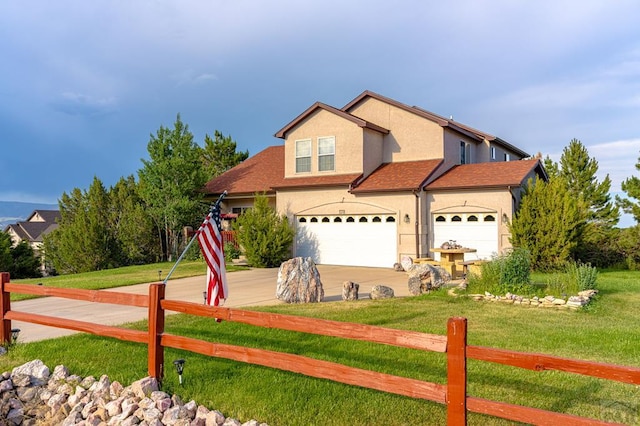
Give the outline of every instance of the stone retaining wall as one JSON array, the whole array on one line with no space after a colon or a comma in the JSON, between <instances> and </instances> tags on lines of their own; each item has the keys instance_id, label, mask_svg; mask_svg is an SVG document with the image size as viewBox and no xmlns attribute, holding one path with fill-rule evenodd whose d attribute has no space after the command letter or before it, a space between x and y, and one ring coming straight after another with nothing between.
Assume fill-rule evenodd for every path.
<instances>
[{"instance_id":1,"label":"stone retaining wall","mask_svg":"<svg viewBox=\"0 0 640 426\"><path fill-rule=\"evenodd\" d=\"M571 296L567 298L557 298L553 296L537 297L524 297L508 293L504 296L496 295L486 292L483 294L472 294L468 295L477 301L498 302L517 305L538 307L545 308L553 308L577 310L587 305L591 300L597 294L597 290L588 290L580 292L577 296Z\"/></svg>"},{"instance_id":2,"label":"stone retaining wall","mask_svg":"<svg viewBox=\"0 0 640 426\"><path fill-rule=\"evenodd\" d=\"M22 426L48 425L121 426L139 425L148 426L173 425L182 426L268 426L253 420L243 423L235 419L227 418L217 410L211 410L192 401L183 403L177 395L172 396L160 390L155 379L148 377L135 382L128 387L124 387L117 381L111 382L105 374L98 381L93 377L84 378L70 374L67 368L61 365L55 367L53 373L39 360L35 360L0 375L0 424Z\"/></svg>"}]
</instances>

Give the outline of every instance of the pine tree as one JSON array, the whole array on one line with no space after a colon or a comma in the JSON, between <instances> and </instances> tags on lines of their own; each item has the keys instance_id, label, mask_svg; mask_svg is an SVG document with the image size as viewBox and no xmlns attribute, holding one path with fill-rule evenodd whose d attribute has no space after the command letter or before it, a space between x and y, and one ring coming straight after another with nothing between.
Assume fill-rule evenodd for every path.
<instances>
[{"instance_id":1,"label":"pine tree","mask_svg":"<svg viewBox=\"0 0 640 426\"><path fill-rule=\"evenodd\" d=\"M230 136L225 136L217 130L215 130L213 140L207 133L204 140L204 147L201 153L203 165L206 173L207 179L211 179L227 171L248 158L250 152L246 151L237 152L237 144Z\"/></svg>"},{"instance_id":2,"label":"pine tree","mask_svg":"<svg viewBox=\"0 0 640 426\"><path fill-rule=\"evenodd\" d=\"M616 203L625 213L633 215L636 224L640 223L640 179L636 176L630 176L621 183L621 188L626 194L627 198L616 196ZM640 156L635 166L636 170L640 171Z\"/></svg>"},{"instance_id":3,"label":"pine tree","mask_svg":"<svg viewBox=\"0 0 640 426\"><path fill-rule=\"evenodd\" d=\"M536 180L529 180L523 194L521 203L510 226L512 244L516 247L524 248L530 252L533 269L546 270L557 268L570 259L577 244L577 237L580 233L584 223L577 200L571 195L563 181L556 179L546 182L536 177Z\"/></svg>"}]
</instances>

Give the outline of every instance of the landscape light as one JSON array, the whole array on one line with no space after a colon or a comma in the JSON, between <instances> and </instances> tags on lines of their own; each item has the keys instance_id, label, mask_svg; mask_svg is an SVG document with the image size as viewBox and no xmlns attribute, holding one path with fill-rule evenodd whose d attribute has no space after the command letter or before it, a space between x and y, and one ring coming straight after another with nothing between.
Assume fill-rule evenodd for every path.
<instances>
[{"instance_id":1,"label":"landscape light","mask_svg":"<svg viewBox=\"0 0 640 426\"><path fill-rule=\"evenodd\" d=\"M184 359L178 359L173 361L174 364L176 368L176 370L179 376L179 384L182 385L183 383L182 375L183 373L185 361Z\"/></svg>"},{"instance_id":2,"label":"landscape light","mask_svg":"<svg viewBox=\"0 0 640 426\"><path fill-rule=\"evenodd\" d=\"M11 329L12 343L16 343L18 339L19 334L21 330L18 328L13 328L15 329Z\"/></svg>"},{"instance_id":3,"label":"landscape light","mask_svg":"<svg viewBox=\"0 0 640 426\"><path fill-rule=\"evenodd\" d=\"M203 291L203 296L204 302L202 303L207 304L207 291Z\"/></svg>"},{"instance_id":4,"label":"landscape light","mask_svg":"<svg viewBox=\"0 0 640 426\"><path fill-rule=\"evenodd\" d=\"M162 271L160 270L158 270L158 281L161 281L161 275Z\"/></svg>"}]
</instances>

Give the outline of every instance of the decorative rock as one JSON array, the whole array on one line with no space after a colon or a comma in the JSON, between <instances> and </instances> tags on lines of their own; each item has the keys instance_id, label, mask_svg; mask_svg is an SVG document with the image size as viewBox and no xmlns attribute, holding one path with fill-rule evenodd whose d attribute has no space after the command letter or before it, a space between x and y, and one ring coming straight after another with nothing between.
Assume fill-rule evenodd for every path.
<instances>
[{"instance_id":1,"label":"decorative rock","mask_svg":"<svg viewBox=\"0 0 640 426\"><path fill-rule=\"evenodd\" d=\"M45 366L41 360L34 360L21 366L17 367L12 370L11 377L13 381L14 376L24 375L29 377L31 384L38 386L43 384L47 382L50 376L50 372L47 366ZM14 383L15 386L15 380Z\"/></svg>"},{"instance_id":2,"label":"decorative rock","mask_svg":"<svg viewBox=\"0 0 640 426\"><path fill-rule=\"evenodd\" d=\"M344 281L343 283L342 300L348 300L353 301L358 299L359 284L354 282L348 281Z\"/></svg>"},{"instance_id":3,"label":"decorative rock","mask_svg":"<svg viewBox=\"0 0 640 426\"><path fill-rule=\"evenodd\" d=\"M405 270L402 264L400 263L394 263L393 267L394 271L399 272L404 272Z\"/></svg>"},{"instance_id":4,"label":"decorative rock","mask_svg":"<svg viewBox=\"0 0 640 426\"><path fill-rule=\"evenodd\" d=\"M392 298L394 297L394 293L393 289L387 286L381 285L375 285L372 289L370 294L370 298L375 300L379 299Z\"/></svg>"},{"instance_id":5,"label":"decorative rock","mask_svg":"<svg viewBox=\"0 0 640 426\"><path fill-rule=\"evenodd\" d=\"M103 376L98 383L92 378L83 379L78 376L69 376L68 371L62 366L56 367L48 382L36 385L27 371L45 372L46 365L34 363L14 368L15 374L3 373L0 382L0 424L30 426L39 424L62 425L107 426L111 425L124 426L143 424L149 426L159 426L172 425L176 426L241 425L238 420L225 417L218 411L199 406L194 400L184 404L177 395L172 396L157 390L157 380L145 377L126 388L111 385L107 376ZM251 420L243 424L249 426L267 426ZM13 377L26 385L17 387L13 381ZM72 389L71 396L68 389Z\"/></svg>"},{"instance_id":6,"label":"decorative rock","mask_svg":"<svg viewBox=\"0 0 640 426\"><path fill-rule=\"evenodd\" d=\"M404 271L407 272L414 266L412 257L406 256L402 256L401 261L401 265Z\"/></svg>"},{"instance_id":7,"label":"decorative rock","mask_svg":"<svg viewBox=\"0 0 640 426\"><path fill-rule=\"evenodd\" d=\"M276 298L287 303L298 303L321 302L324 297L324 292L317 267L311 258L307 258L297 257L284 262L281 265L278 274L276 293Z\"/></svg>"},{"instance_id":8,"label":"decorative rock","mask_svg":"<svg viewBox=\"0 0 640 426\"><path fill-rule=\"evenodd\" d=\"M440 287L451 280L450 274L442 268L428 264L420 264L418 265L413 265L407 272L409 276L408 282L409 292L413 295L419 295Z\"/></svg>"}]
</instances>

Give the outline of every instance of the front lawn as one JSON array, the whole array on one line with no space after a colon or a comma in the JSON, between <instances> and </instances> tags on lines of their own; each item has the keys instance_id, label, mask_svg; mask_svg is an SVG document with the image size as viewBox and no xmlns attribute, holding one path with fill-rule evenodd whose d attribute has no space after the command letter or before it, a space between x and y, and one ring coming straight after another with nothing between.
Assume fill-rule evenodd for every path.
<instances>
[{"instance_id":1,"label":"front lawn","mask_svg":"<svg viewBox=\"0 0 640 426\"><path fill-rule=\"evenodd\" d=\"M627 271L603 271L598 278L599 297L588 309L576 311L518 307L505 304L478 302L462 297L452 298L443 291L417 297L261 307L255 310L360 323L445 335L447 318L460 315L468 319L468 344L548 354L571 358L640 367L640 273ZM295 374L167 349L164 390L219 410L226 415L245 421L253 418L274 425L369 425L374 424L399 425L446 424L446 409L441 405L301 376ZM640 387L553 371L533 372L484 362L469 360L469 395L605 420L635 424L639 421ZM446 383L446 360L445 355L261 328L182 315L167 317L167 332L219 342L283 351L398 375L442 383ZM0 370L6 370L35 358L41 359L52 369L58 364L65 364L74 374L99 376L105 374L126 384L146 375L146 346L86 335L78 335L48 341L15 345L7 356L0 358ZM171 361L177 358L186 358L184 386L180 386ZM513 423L478 415L469 415L469 424L485 425ZM143 329L147 324L139 323L130 326Z\"/></svg>"}]
</instances>

